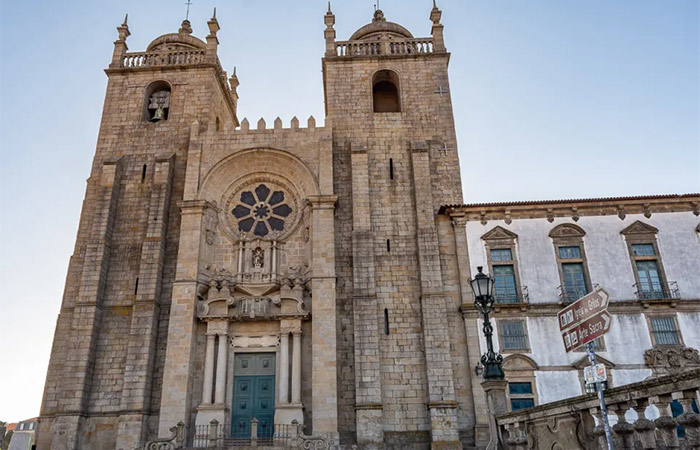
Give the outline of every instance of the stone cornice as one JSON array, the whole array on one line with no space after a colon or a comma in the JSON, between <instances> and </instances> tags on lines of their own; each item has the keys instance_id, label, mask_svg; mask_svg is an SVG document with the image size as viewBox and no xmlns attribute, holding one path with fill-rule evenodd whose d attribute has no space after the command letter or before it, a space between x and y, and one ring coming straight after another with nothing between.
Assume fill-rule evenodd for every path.
<instances>
[{"instance_id":1,"label":"stone cornice","mask_svg":"<svg viewBox=\"0 0 700 450\"><path fill-rule=\"evenodd\" d=\"M667 310L671 309L678 312L696 312L700 310L700 299L677 299L672 301L660 300L646 300L642 301L636 300L610 302L608 311L613 314L636 314L663 309ZM491 316L497 318L503 318L522 317L524 312L530 317L549 317L553 316L567 305L562 303L529 303L495 304ZM459 308L464 318L480 318L481 315L472 303L465 303Z\"/></svg>"},{"instance_id":2,"label":"stone cornice","mask_svg":"<svg viewBox=\"0 0 700 450\"><path fill-rule=\"evenodd\" d=\"M571 218L575 221L584 216L616 215L622 220L629 214L643 214L648 217L655 213L680 212L693 212L696 216L700 215L700 192L691 194L603 198L560 200L549 200L526 202L508 202L458 205L445 205L441 207L439 213L453 217L465 217L470 221L479 221L484 224L491 220L504 220L508 223L515 219L547 218L551 223L555 218L561 217Z\"/></svg>"}]
</instances>

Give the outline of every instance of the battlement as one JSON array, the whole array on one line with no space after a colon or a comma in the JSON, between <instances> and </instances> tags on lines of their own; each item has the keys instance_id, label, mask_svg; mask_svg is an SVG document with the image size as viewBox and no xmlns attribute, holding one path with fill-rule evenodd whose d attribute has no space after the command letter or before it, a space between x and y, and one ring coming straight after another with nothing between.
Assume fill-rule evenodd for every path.
<instances>
[{"instance_id":1,"label":"battlement","mask_svg":"<svg viewBox=\"0 0 700 450\"><path fill-rule=\"evenodd\" d=\"M240 128L235 131L238 132L249 133L272 132L278 132L282 130L289 130L310 131L323 130L325 127L317 127L315 118L311 115L307 121L307 127L303 128L299 128L299 120L296 116L291 119L290 123L290 127L287 128L283 127L283 121L278 117L274 120L273 128L267 128L266 121L262 118L257 121L257 128L253 129L250 128L250 124L247 118L245 118L241 121Z\"/></svg>"}]
</instances>

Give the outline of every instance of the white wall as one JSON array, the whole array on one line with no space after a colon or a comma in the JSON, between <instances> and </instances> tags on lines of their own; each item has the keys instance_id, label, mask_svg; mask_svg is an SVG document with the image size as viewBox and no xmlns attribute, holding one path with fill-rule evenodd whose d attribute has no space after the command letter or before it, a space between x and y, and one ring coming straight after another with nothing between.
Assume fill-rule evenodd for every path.
<instances>
[{"instance_id":1,"label":"white wall","mask_svg":"<svg viewBox=\"0 0 700 450\"><path fill-rule=\"evenodd\" d=\"M658 228L657 238L662 261L668 281L677 281L682 298L700 299L700 238L695 230L700 220L690 212L654 214L648 219L642 215L629 215L622 221L616 216L597 216L581 217L577 223L570 219L558 218L551 223L544 219L515 219L509 226L503 221L489 221L486 226L477 221L467 222L467 235L472 273L476 273L476 266L487 266L486 251L481 237L497 225L518 234L516 256L518 260L522 286L528 286L531 303L546 303L558 301L557 288L560 284L553 243L548 235L553 228L562 223L576 224L585 230L584 245L592 284L597 283L611 294L612 300L634 300L634 273L625 241L620 232L638 220Z\"/></svg>"}]
</instances>

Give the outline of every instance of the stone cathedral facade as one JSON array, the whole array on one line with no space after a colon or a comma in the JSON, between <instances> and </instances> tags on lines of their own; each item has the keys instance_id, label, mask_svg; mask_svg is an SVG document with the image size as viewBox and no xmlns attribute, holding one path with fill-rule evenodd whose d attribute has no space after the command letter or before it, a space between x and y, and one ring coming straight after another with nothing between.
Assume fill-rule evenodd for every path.
<instances>
[{"instance_id":1,"label":"stone cathedral facade","mask_svg":"<svg viewBox=\"0 0 700 450\"><path fill-rule=\"evenodd\" d=\"M336 41L334 13L327 11L323 65L326 119L322 128L311 117L304 127L298 121L250 124L238 117L237 75L227 76L217 57L219 23L215 16L208 22L209 34L204 40L195 37L187 20L177 32L155 38L143 52L127 51L128 24L118 27L99 136L55 335L40 418L38 449L133 450L183 422L188 445L196 428L215 419L233 435L249 433L253 416L262 430L297 420L309 432L348 448L471 448L488 442L488 420L484 396L474 371L480 353L477 319L468 281L474 269L470 267L466 223L511 219L510 214L462 206L462 190L448 76L449 55L445 46L439 8L430 10L431 37L417 39L406 28L386 20L381 10L346 41ZM651 201L664 212L682 211L692 219L698 198ZM489 237L512 244L516 236L507 231ZM644 201L627 202L630 214L640 208ZM572 215L565 205L551 214ZM551 208L532 206L542 217Z\"/></svg>"}]
</instances>

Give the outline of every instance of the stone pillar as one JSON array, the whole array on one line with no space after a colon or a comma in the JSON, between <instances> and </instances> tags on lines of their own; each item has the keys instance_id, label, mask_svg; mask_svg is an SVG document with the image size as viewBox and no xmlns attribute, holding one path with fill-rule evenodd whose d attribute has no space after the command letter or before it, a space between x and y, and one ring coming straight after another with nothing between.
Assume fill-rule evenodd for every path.
<instances>
[{"instance_id":1,"label":"stone pillar","mask_svg":"<svg viewBox=\"0 0 700 450\"><path fill-rule=\"evenodd\" d=\"M203 387L203 395L202 404L208 405L212 404L212 399L214 376L214 365L215 343L216 335L208 332L205 354L204 376Z\"/></svg>"},{"instance_id":2,"label":"stone pillar","mask_svg":"<svg viewBox=\"0 0 700 450\"><path fill-rule=\"evenodd\" d=\"M296 331L292 333L293 340L292 351L292 403L297 404L301 404L301 331Z\"/></svg>"},{"instance_id":3,"label":"stone pillar","mask_svg":"<svg viewBox=\"0 0 700 450\"><path fill-rule=\"evenodd\" d=\"M499 448L498 441L498 426L495 417L508 411L506 396L506 390L509 382L503 380L486 380L481 383L486 395L490 438L486 450L496 450Z\"/></svg>"},{"instance_id":4,"label":"stone pillar","mask_svg":"<svg viewBox=\"0 0 700 450\"><path fill-rule=\"evenodd\" d=\"M156 352L158 326L160 315L162 276L168 226L173 175L174 155L156 157L151 189L146 234L148 238L143 242L136 289L134 297L121 399L121 410L129 412L120 414L116 445L116 449L131 449L143 444L147 436L151 400L153 371Z\"/></svg>"},{"instance_id":5,"label":"stone pillar","mask_svg":"<svg viewBox=\"0 0 700 450\"><path fill-rule=\"evenodd\" d=\"M383 410L381 386L381 372L379 342L379 325L377 319L379 309L376 296L375 263L373 251L373 235L371 231L370 214L368 159L367 146L352 145L351 150L352 190L353 193L352 208L353 296L354 355L355 369L355 395L356 433L357 443L361 449L379 446L383 441Z\"/></svg>"},{"instance_id":6,"label":"stone pillar","mask_svg":"<svg viewBox=\"0 0 700 450\"><path fill-rule=\"evenodd\" d=\"M284 404L289 403L289 391L288 393L289 386L289 331L283 330L280 337L280 366L279 392L278 397L279 403Z\"/></svg>"},{"instance_id":7,"label":"stone pillar","mask_svg":"<svg viewBox=\"0 0 700 450\"><path fill-rule=\"evenodd\" d=\"M86 412L92 387L92 372L102 315L102 305L107 277L114 221L117 212L122 171L122 165L120 157L106 160L88 189L95 197L93 218L87 241L76 299L73 305L68 305L65 298L63 307L73 306L70 317L69 336L65 347L70 349L63 359L63 368L60 380L61 390L57 397L57 415L53 431L52 449L73 450L79 447L79 435Z\"/></svg>"},{"instance_id":8,"label":"stone pillar","mask_svg":"<svg viewBox=\"0 0 700 450\"><path fill-rule=\"evenodd\" d=\"M211 207L207 202L199 200L181 201L181 227L176 274L172 292L165 364L163 374L163 386L168 386L163 391L161 402L159 428L159 437L166 437L170 435L169 429L182 420L189 429L192 404L192 385L191 378L194 374L197 290L200 284L197 279L201 269L204 271L201 252L206 245L204 241L206 233L204 220ZM209 423L210 417L203 424Z\"/></svg>"},{"instance_id":9,"label":"stone pillar","mask_svg":"<svg viewBox=\"0 0 700 450\"><path fill-rule=\"evenodd\" d=\"M431 184L430 153L426 141L412 141L410 144L416 211L418 258L420 270L422 326L425 350L426 370L428 385L428 405L431 421L431 447L444 449L451 448L462 449L459 439L457 417L457 406L454 385L454 376L450 348L450 336L446 325L448 321L447 307L440 263L439 243L437 229L435 222Z\"/></svg>"},{"instance_id":10,"label":"stone pillar","mask_svg":"<svg viewBox=\"0 0 700 450\"><path fill-rule=\"evenodd\" d=\"M337 445L338 441L337 363L336 300L335 248L334 229L334 211L337 195L324 195L308 198L312 208L312 265L313 275L311 281L313 296L312 341L312 419L313 433L327 438Z\"/></svg>"},{"instance_id":11,"label":"stone pillar","mask_svg":"<svg viewBox=\"0 0 700 450\"><path fill-rule=\"evenodd\" d=\"M228 347L227 333L220 333L218 336L218 352L217 359L216 378L215 399L214 403L218 405L223 405L225 401L226 376Z\"/></svg>"}]
</instances>

